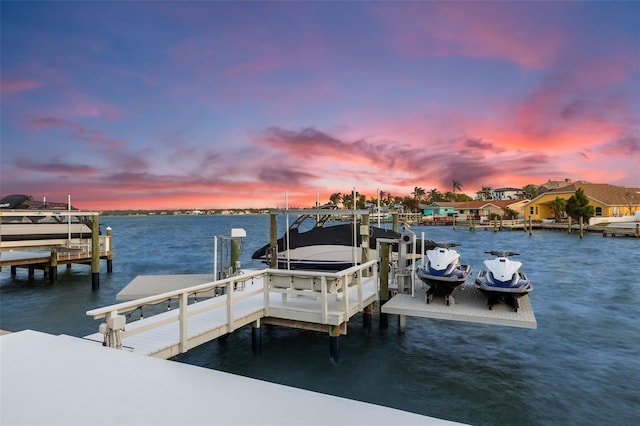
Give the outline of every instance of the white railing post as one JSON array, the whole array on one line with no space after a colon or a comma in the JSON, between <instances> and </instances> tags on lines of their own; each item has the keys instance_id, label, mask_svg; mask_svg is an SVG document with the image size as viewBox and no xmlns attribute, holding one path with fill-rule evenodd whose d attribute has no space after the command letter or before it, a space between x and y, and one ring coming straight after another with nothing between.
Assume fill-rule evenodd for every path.
<instances>
[{"instance_id":1,"label":"white railing post","mask_svg":"<svg viewBox=\"0 0 640 426\"><path fill-rule=\"evenodd\" d=\"M326 276L322 275L321 278L321 282L322 312L321 311L322 318L322 322L323 324L327 324L328 320L328 306L327 287L327 283Z\"/></svg>"},{"instance_id":2,"label":"white railing post","mask_svg":"<svg viewBox=\"0 0 640 426\"><path fill-rule=\"evenodd\" d=\"M263 277L263 289L264 309L264 313L266 317L270 316L270 281L271 283L270 277L270 273L266 273Z\"/></svg>"},{"instance_id":3,"label":"white railing post","mask_svg":"<svg viewBox=\"0 0 640 426\"><path fill-rule=\"evenodd\" d=\"M179 318L180 340L180 352L183 353L187 352L188 348L188 311L187 313L188 305L188 292L184 292L180 294L179 303Z\"/></svg>"},{"instance_id":4,"label":"white railing post","mask_svg":"<svg viewBox=\"0 0 640 426\"><path fill-rule=\"evenodd\" d=\"M233 330L233 287L234 289L233 282L235 280L230 280L227 284L227 330L230 334Z\"/></svg>"}]
</instances>

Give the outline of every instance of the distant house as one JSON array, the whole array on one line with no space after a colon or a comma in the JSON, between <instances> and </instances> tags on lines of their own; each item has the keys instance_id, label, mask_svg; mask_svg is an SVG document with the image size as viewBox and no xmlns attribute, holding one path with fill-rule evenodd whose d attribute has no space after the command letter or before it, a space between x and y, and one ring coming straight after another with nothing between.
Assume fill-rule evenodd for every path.
<instances>
[{"instance_id":1,"label":"distant house","mask_svg":"<svg viewBox=\"0 0 640 426\"><path fill-rule=\"evenodd\" d=\"M525 219L539 220L548 219L554 219L555 216L551 206L556 197L567 200L579 189L582 189L595 211L595 217L608 217L633 216L635 212L640 211L640 188L628 188L616 186L608 184L596 184L578 181L558 189L548 191L527 202L524 207L524 213Z\"/></svg>"},{"instance_id":2,"label":"distant house","mask_svg":"<svg viewBox=\"0 0 640 426\"><path fill-rule=\"evenodd\" d=\"M508 208L517 212L519 217L523 217L522 212L522 208L529 200L487 200L489 201L480 200L472 201L456 203L456 206L458 217L462 219L467 219L474 218L474 220L483 221L489 220L492 214L502 216L506 215L504 210Z\"/></svg>"},{"instance_id":3,"label":"distant house","mask_svg":"<svg viewBox=\"0 0 640 426\"><path fill-rule=\"evenodd\" d=\"M523 192L522 188L505 187L503 188L497 188L492 190L492 198L495 200L518 200L523 198Z\"/></svg>"},{"instance_id":4,"label":"distant house","mask_svg":"<svg viewBox=\"0 0 640 426\"><path fill-rule=\"evenodd\" d=\"M435 202L429 205L425 205L421 204L420 208L423 212L423 216L442 217L454 216L457 212L456 207L462 203L458 202Z\"/></svg>"},{"instance_id":5,"label":"distant house","mask_svg":"<svg viewBox=\"0 0 640 426\"><path fill-rule=\"evenodd\" d=\"M545 192L559 189L564 188L572 184L572 183L571 179L567 178L561 181L553 181L549 180L544 184L540 185L541 192Z\"/></svg>"}]
</instances>

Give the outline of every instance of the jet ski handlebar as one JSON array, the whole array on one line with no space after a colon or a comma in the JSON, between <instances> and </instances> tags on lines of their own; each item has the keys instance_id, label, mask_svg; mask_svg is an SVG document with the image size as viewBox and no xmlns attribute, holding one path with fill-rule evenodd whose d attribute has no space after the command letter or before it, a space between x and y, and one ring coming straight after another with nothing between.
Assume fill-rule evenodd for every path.
<instances>
[{"instance_id":1,"label":"jet ski handlebar","mask_svg":"<svg viewBox=\"0 0 640 426\"><path fill-rule=\"evenodd\" d=\"M501 251L493 250L491 251L485 251L485 253L493 255L499 257L504 257L515 256L519 255L519 253L508 251Z\"/></svg>"}]
</instances>

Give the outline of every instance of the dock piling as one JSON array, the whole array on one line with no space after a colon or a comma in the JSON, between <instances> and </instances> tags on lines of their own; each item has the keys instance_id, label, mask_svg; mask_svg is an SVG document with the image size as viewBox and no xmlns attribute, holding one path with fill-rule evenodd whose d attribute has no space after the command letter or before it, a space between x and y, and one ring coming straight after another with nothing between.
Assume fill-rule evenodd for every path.
<instances>
[{"instance_id":1,"label":"dock piling","mask_svg":"<svg viewBox=\"0 0 640 426\"><path fill-rule=\"evenodd\" d=\"M107 226L106 231L107 239L108 243L107 252L107 273L111 273L113 272L112 261L113 257L112 242L112 228Z\"/></svg>"},{"instance_id":2,"label":"dock piling","mask_svg":"<svg viewBox=\"0 0 640 426\"><path fill-rule=\"evenodd\" d=\"M256 320L252 325L252 352L254 356L258 356L262 354L261 343L262 343L261 338L261 331L260 320Z\"/></svg>"},{"instance_id":3,"label":"dock piling","mask_svg":"<svg viewBox=\"0 0 640 426\"><path fill-rule=\"evenodd\" d=\"M92 282L92 291L98 291L100 284L99 276L100 266L100 257L99 234L99 216L94 214L92 222L92 249L91 260Z\"/></svg>"},{"instance_id":4,"label":"dock piling","mask_svg":"<svg viewBox=\"0 0 640 426\"><path fill-rule=\"evenodd\" d=\"M57 273L58 259L57 252L54 248L53 250L52 248L50 256L49 275L49 280L51 284L54 284L57 280Z\"/></svg>"}]
</instances>

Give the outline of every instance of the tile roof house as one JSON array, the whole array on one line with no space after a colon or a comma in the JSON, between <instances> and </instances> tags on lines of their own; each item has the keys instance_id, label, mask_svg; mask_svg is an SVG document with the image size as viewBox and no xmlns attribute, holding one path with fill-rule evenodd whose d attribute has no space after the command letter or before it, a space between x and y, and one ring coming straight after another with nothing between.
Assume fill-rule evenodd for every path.
<instances>
[{"instance_id":1,"label":"tile roof house","mask_svg":"<svg viewBox=\"0 0 640 426\"><path fill-rule=\"evenodd\" d=\"M550 207L556 197L567 200L579 189L582 189L585 195L589 200L590 204L594 207L596 217L605 217L630 216L634 215L636 211L640 211L640 188L629 188L605 184L597 184L578 181L564 187L546 192L531 200L524 205L524 216L527 221L530 217L532 220L553 219L555 214Z\"/></svg>"}]
</instances>

